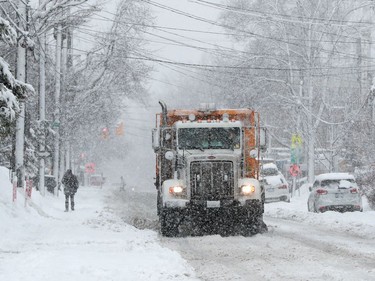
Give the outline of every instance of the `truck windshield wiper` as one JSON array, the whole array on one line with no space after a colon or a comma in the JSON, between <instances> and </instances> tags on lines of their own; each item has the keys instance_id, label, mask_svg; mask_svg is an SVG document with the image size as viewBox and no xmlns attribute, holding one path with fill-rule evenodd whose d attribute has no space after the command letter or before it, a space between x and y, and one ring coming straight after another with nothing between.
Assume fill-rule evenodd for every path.
<instances>
[{"instance_id":1,"label":"truck windshield wiper","mask_svg":"<svg viewBox=\"0 0 375 281\"><path fill-rule=\"evenodd\" d=\"M195 149L199 149L200 151L204 152L204 150L203 145L198 145L200 146L195 147Z\"/></svg>"}]
</instances>

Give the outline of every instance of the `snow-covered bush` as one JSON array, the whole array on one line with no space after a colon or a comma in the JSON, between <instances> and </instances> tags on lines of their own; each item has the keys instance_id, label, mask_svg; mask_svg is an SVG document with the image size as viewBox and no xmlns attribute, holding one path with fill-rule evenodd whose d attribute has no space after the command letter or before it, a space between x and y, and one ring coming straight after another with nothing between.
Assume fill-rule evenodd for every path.
<instances>
[{"instance_id":1,"label":"snow-covered bush","mask_svg":"<svg viewBox=\"0 0 375 281\"><path fill-rule=\"evenodd\" d=\"M19 110L19 100L26 98L26 94L28 90L33 90L28 85L19 81L15 79L9 68L9 64L0 56L0 135L6 135L8 131L9 127L11 121L15 119L16 114ZM13 45L16 43L17 37L16 31L11 27L8 21L0 17L0 40L8 44Z\"/></svg>"},{"instance_id":2,"label":"snow-covered bush","mask_svg":"<svg viewBox=\"0 0 375 281\"><path fill-rule=\"evenodd\" d=\"M360 187L363 194L367 197L370 207L375 210L375 166L371 165L358 169L357 168L355 173L357 181L357 182Z\"/></svg>"}]
</instances>

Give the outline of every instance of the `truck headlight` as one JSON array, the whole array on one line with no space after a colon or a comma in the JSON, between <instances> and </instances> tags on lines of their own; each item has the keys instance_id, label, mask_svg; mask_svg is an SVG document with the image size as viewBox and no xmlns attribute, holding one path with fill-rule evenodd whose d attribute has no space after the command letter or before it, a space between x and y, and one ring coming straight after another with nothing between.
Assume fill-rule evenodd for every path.
<instances>
[{"instance_id":1,"label":"truck headlight","mask_svg":"<svg viewBox=\"0 0 375 281\"><path fill-rule=\"evenodd\" d=\"M179 195L183 194L184 190L185 189L181 186L173 186L169 188L169 193L175 195Z\"/></svg>"},{"instance_id":2,"label":"truck headlight","mask_svg":"<svg viewBox=\"0 0 375 281\"><path fill-rule=\"evenodd\" d=\"M240 189L241 194L244 195L249 195L255 192L255 186L248 184L246 185L242 185Z\"/></svg>"}]
</instances>

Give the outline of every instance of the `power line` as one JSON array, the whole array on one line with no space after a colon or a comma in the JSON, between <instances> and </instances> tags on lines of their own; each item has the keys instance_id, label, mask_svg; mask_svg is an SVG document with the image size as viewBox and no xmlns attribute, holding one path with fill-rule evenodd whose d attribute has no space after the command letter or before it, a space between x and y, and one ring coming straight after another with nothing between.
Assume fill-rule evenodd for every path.
<instances>
[{"instance_id":1,"label":"power line","mask_svg":"<svg viewBox=\"0 0 375 281\"><path fill-rule=\"evenodd\" d=\"M292 42L286 41L272 37L268 37L263 35L252 33L250 34L255 35L271 40L275 40L283 43L295 45L301 47L306 47L306 45L297 44ZM357 59L359 56L356 54L351 53L351 54L346 53L337 51L334 51L339 55L353 59ZM200 18L204 21L212 24L226 28L229 26L220 25L215 22L210 21L203 18ZM189 37L178 35L174 33L170 33L190 40L199 41L195 39ZM230 51L241 52L245 53L245 52L225 47L222 47L222 52L224 48ZM177 42L182 45L187 45L187 44L171 39L163 37L166 40ZM360 57L364 60L373 60L375 59L365 56L361 55ZM321 47L321 51L329 54L333 53L329 50L322 49ZM114 22L113 20L102 16L98 15L108 21ZM201 47L193 46L189 45L193 48L203 50L205 50ZM243 32L248 33L248 31L239 30L231 27L229 28ZM316 40L322 42L332 42L332 40L330 41ZM191 15L181 11L186 16ZM206 42L201 41L199 42L206 44L210 44ZM341 41L335 40L335 42L344 42L346 41ZM151 2L153 1L140 0L146 2ZM356 42L349 42L351 44L358 43ZM211 44L216 47L218 47L217 45ZM152 34L154 37L158 35ZM147 26L146 24L141 26ZM301 40L296 38L295 40ZM313 39L308 41L314 41ZM176 10L172 8L168 7L171 9ZM115 15L111 13L107 12L110 14ZM167 7L169 6L161 5ZM130 24L129 22L125 24ZM165 32L167 31L159 30ZM326 31L322 33L327 33ZM155 4L162 5L157 3ZM291 38L287 39L290 40ZM320 57L315 57L318 58Z\"/></svg>"},{"instance_id":2,"label":"power line","mask_svg":"<svg viewBox=\"0 0 375 281\"><path fill-rule=\"evenodd\" d=\"M272 12L254 10L252 9L240 8L233 6L223 4L215 3L210 1L200 0L193 0L198 4L203 5L209 7L213 7L222 10L227 10L252 15L256 14L256 15L264 18L265 15L278 17L277 20L286 21L292 21L293 23L297 23L306 24L307 22L302 20L316 21L312 24L327 24L327 21L332 24L340 26L346 25L350 23L352 24L373 25L373 22L358 21L346 20L330 19L328 20L324 18L311 17L295 16L286 14L276 13L270 13ZM268 16L267 19L271 19ZM372 3L373 7L375 5Z\"/></svg>"},{"instance_id":3,"label":"power line","mask_svg":"<svg viewBox=\"0 0 375 281\"><path fill-rule=\"evenodd\" d=\"M162 30L162 29L178 31L179 31L208 34L222 35L229 36L235 36L238 35L234 33L220 32L216 32L208 31L193 29L180 28L172 27L168 27L156 25L150 25L131 22L120 21L120 23L131 25L140 26L144 27L157 29ZM114 20L95 13L93 14L97 16L98 16L97 20L105 21L110 22L114 22ZM359 42L355 41L347 41L335 40L335 42L343 44L356 44ZM308 39L310 40L308 41L317 42L324 42L328 43L333 41L331 40L330 40ZM289 38L289 40L300 41L300 39L298 38ZM320 32L320 33L337 35L338 34L323 32L324 31ZM362 38L362 42L367 42L365 43L371 44L371 41L363 40ZM343 36L346 37L354 39L357 39L357 37L347 36ZM105 11L108 13L112 15L116 15L115 14ZM195 40L191 38L190 38L190 40ZM316 31L314 32L318 32L320 31ZM220 26L223 27L225 26Z\"/></svg>"},{"instance_id":4,"label":"power line","mask_svg":"<svg viewBox=\"0 0 375 281\"><path fill-rule=\"evenodd\" d=\"M130 56L116 56L119 58L134 60L155 62L181 66L211 71L220 69L239 70L258 70L281 71L298 71L296 72L305 71L309 71L341 69L345 69L347 70L354 69L352 70L363 69L369 71L374 71L373 65L364 66L360 67L358 66L336 66L324 67L302 68L293 68L271 67L245 66L221 65L199 64L180 62L171 61L166 59L160 59L154 58L147 56L142 57ZM76 48L71 49L84 53L88 54L105 55L96 51L89 51ZM353 72L347 73L341 72L333 75L337 76L346 74L351 75L362 72ZM312 76L319 77L329 76L331 74L312 74ZM116 57L115 55L111 57Z\"/></svg>"},{"instance_id":5,"label":"power line","mask_svg":"<svg viewBox=\"0 0 375 281\"><path fill-rule=\"evenodd\" d=\"M245 55L251 55L257 57L261 57L264 59L274 60L278 58L276 57L282 58L282 56L273 56L275 55L269 56L268 54L254 53L246 51L237 50L228 48L224 50L222 49L217 49L200 47L179 42L179 41L158 35L149 32L145 32L145 33L167 41L173 42L174 43L169 43L157 42L161 44L180 46L183 47L191 48L203 51L211 55L213 51L214 52L221 56L225 55L226 57L235 59L243 61L243 56L236 56L223 53L224 52L234 52L239 53ZM85 34L93 37L98 38L98 34L91 34L86 31L96 32L94 30L85 28L77 28L79 29L86 30ZM126 37L129 38L149 42L156 42L154 41L142 38L138 38L130 36ZM326 57L315 57L318 59L326 59ZM195 40L204 44L205 42L199 40ZM171 34L178 36L178 34L167 32ZM217 46L209 43L205 43L213 46ZM342 58L333 58L335 59L342 60ZM99 38L105 39L105 37L101 37ZM107 33L102 32L106 35ZM359 55L356 59L360 57ZM79 37L82 38L84 37ZM354 58L349 58L352 59Z\"/></svg>"},{"instance_id":6,"label":"power line","mask_svg":"<svg viewBox=\"0 0 375 281\"><path fill-rule=\"evenodd\" d=\"M302 45L297 43L286 41L279 38L271 37L244 30L239 29L232 26L224 25L216 23L218 22L213 21L194 15L187 13L177 9L172 8L168 6L160 4L150 0L139 0L154 6L183 16L194 19L195 20L200 21L211 24L212 25L221 27L232 30L237 31L241 33L274 41L293 45L300 47L307 47L306 45ZM350 54L337 51L336 52L336 53L345 56L349 56L356 57L355 54ZM329 50L326 50L322 48L321 47L321 51L329 54L333 53ZM327 32L326 32L322 32L320 33L327 34ZM340 35L343 36L344 38L344 35Z\"/></svg>"}]
</instances>

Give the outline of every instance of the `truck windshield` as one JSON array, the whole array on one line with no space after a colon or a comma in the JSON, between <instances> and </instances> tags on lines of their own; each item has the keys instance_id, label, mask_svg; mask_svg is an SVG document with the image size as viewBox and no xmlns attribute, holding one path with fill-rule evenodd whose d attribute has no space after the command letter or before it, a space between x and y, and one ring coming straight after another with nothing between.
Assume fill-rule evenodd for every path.
<instances>
[{"instance_id":1,"label":"truck windshield","mask_svg":"<svg viewBox=\"0 0 375 281\"><path fill-rule=\"evenodd\" d=\"M236 127L231 127L229 128L182 128L178 129L178 145L179 149L240 149L240 128Z\"/></svg>"}]
</instances>

